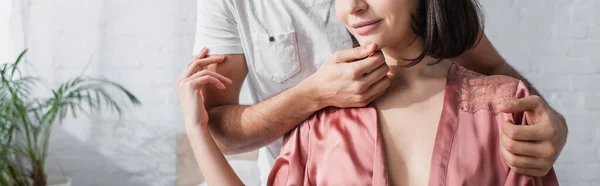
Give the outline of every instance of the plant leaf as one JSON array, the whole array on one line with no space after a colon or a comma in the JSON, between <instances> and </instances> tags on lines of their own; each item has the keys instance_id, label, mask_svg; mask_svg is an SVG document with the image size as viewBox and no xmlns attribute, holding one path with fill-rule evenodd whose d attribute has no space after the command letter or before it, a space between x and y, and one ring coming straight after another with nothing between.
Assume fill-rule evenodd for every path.
<instances>
[{"instance_id":1,"label":"plant leaf","mask_svg":"<svg viewBox=\"0 0 600 186\"><path fill-rule=\"evenodd\" d=\"M14 67L15 66L12 70L11 73L11 77L13 76L17 65L22 61L22 59L26 53L27 51L27 49L26 49L22 51L14 63Z\"/></svg>"}]
</instances>

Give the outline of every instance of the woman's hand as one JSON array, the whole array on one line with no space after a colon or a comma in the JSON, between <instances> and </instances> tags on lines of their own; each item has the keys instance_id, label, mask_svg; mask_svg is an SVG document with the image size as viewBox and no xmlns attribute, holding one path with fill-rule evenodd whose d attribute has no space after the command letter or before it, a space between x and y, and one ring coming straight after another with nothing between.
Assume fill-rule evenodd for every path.
<instances>
[{"instance_id":1,"label":"woman's hand","mask_svg":"<svg viewBox=\"0 0 600 186\"><path fill-rule=\"evenodd\" d=\"M203 129L207 127L208 123L208 114L204 105L202 90L206 84L211 84L219 89L225 89L227 84L231 84L232 80L218 73L207 70L206 65L223 62L225 58L224 56L211 56L207 57L208 49L203 49L198 56L193 59L185 68L177 82L176 87L183 113L186 130L193 128L194 129Z\"/></svg>"},{"instance_id":2,"label":"woman's hand","mask_svg":"<svg viewBox=\"0 0 600 186\"><path fill-rule=\"evenodd\" d=\"M186 67L177 82L176 86L183 113L186 130L189 139L198 164L204 177L209 185L244 185L237 176L217 146L207 128L208 124L208 114L204 105L202 90L206 84L211 84L219 89L226 89L225 84L231 84L232 80L218 73L206 70L206 65L219 63L224 61L225 57L220 55L219 57L211 56L207 57L208 49L203 49L198 56L193 59Z\"/></svg>"}]
</instances>

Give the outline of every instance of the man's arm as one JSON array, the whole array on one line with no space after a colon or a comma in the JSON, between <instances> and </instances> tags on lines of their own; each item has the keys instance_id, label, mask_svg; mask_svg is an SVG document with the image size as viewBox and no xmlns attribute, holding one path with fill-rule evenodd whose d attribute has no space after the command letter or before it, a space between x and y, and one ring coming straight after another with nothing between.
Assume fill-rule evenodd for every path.
<instances>
[{"instance_id":1,"label":"man's arm","mask_svg":"<svg viewBox=\"0 0 600 186\"><path fill-rule=\"evenodd\" d=\"M528 88L532 95L539 95L539 93L532 85L529 81L520 74L502 58L485 35L485 33L482 38L476 47L472 49L467 51L460 56L454 58L454 61L464 67L483 74L488 75L504 75L516 78L522 80Z\"/></svg>"},{"instance_id":2,"label":"man's arm","mask_svg":"<svg viewBox=\"0 0 600 186\"><path fill-rule=\"evenodd\" d=\"M528 114L528 125L516 125L507 121L502 124L503 130L503 134L501 138L502 146L501 152L508 164L516 173L532 176L545 176L552 168L566 142L568 132L568 128L564 117L549 106L539 95L533 86L514 69L504 61L484 34L482 39L475 48L471 49L454 60L465 67L486 75L507 75L522 80L528 88L530 93L534 95L499 105L499 111L507 113L520 113L524 112Z\"/></svg>"},{"instance_id":3,"label":"man's arm","mask_svg":"<svg viewBox=\"0 0 600 186\"><path fill-rule=\"evenodd\" d=\"M205 103L210 115L209 126L215 140L222 152L227 153L239 153L256 149L274 141L304 121L315 112L327 106L346 107L361 107L366 105L383 93L390 83L386 73L390 70L385 63L383 55L379 52L375 52L376 45L367 46L339 51L321 66L317 72L290 89L254 105L239 105L239 94L244 79L248 72L244 55L226 55L226 60L218 65L212 65L207 68L232 79L233 84L223 91L210 87L205 88L204 94L206 98Z\"/></svg>"},{"instance_id":4,"label":"man's arm","mask_svg":"<svg viewBox=\"0 0 600 186\"><path fill-rule=\"evenodd\" d=\"M326 106L351 107L363 106L382 93L389 84L386 80L387 69L382 54L375 54L375 44L368 48L359 48L344 50L331 58L326 62L326 68L320 68L318 72L294 87L268 99L254 105L239 105L239 95L242 84L248 72L236 17L237 11L230 1L198 0L198 12L196 30L196 42L194 48L194 53L200 52L202 48L208 48L211 54L226 54L226 60L218 65L213 65L208 68L232 79L234 83L223 90L218 90L210 88L204 89L206 98L205 102L210 116L209 127L218 146L224 153L234 153L252 150L265 145L282 136L318 110Z\"/></svg>"},{"instance_id":5,"label":"man's arm","mask_svg":"<svg viewBox=\"0 0 600 186\"><path fill-rule=\"evenodd\" d=\"M296 100L307 99L303 95L312 95L301 92L304 88L297 88L284 92L279 95L252 106L244 105L239 105L239 96L241 87L248 71L243 53L242 43L235 16L237 12L228 1L198 0L196 35L196 42L194 48L194 53L200 52L202 48L208 48L211 54L227 54L225 61L217 65L208 66L209 70L215 71L233 80L233 84L229 85L225 90L219 90L211 87L203 89L205 100L205 104L210 116L209 121L209 126L211 133L222 152L229 153L236 153L255 149L280 137L315 111L314 102L296 102Z\"/></svg>"},{"instance_id":6,"label":"man's arm","mask_svg":"<svg viewBox=\"0 0 600 186\"><path fill-rule=\"evenodd\" d=\"M269 143L282 136L296 126L315 112L321 108L314 102L308 100L314 100L310 96L311 92L307 92L308 88L301 84L277 95L254 105L239 105L239 96L242 84L248 72L244 55L240 54L234 55L226 55L226 60L218 65L212 65L208 67L209 70L214 71L232 79L233 83L224 90L209 87L205 88L205 104L208 109L210 117L209 124L212 133L221 151L227 154L244 152L256 149Z\"/></svg>"}]
</instances>

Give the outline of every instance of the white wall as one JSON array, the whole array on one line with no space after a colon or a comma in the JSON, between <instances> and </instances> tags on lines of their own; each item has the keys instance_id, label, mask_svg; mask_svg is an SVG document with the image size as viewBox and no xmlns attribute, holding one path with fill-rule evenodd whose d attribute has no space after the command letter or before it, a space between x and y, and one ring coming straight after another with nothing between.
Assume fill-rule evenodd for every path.
<instances>
[{"instance_id":1,"label":"white wall","mask_svg":"<svg viewBox=\"0 0 600 186\"><path fill-rule=\"evenodd\" d=\"M49 170L54 173L61 173L54 157L58 157L67 175L73 177L75 185L175 185L175 133L183 131L173 83L184 65L189 60L193 44L195 23L195 1L191 0L84 0L30 0L27 43L31 50L28 59L35 67L34 73L45 78L50 86L80 73L89 61L90 65L87 73L91 75L101 75L122 83L140 97L145 105L129 113L126 122L117 122L116 117L96 116L92 118L69 121L53 133ZM600 63L600 0L481 0L487 14L487 34L502 55L539 88L552 105L566 116L570 127L569 141L555 167L562 185L598 185L600 181Z\"/></svg>"},{"instance_id":2,"label":"white wall","mask_svg":"<svg viewBox=\"0 0 600 186\"><path fill-rule=\"evenodd\" d=\"M54 132L51 144L51 157L48 161L50 172L57 174L61 172L55 157L59 159L67 175L73 177L74 185L175 185L175 133L183 131L178 102L176 98L174 83L180 72L191 56L195 29L195 0L130 0L126 1L118 0L31 0L28 41L30 49L28 60L36 67L34 73L44 78L49 87L81 73L89 61L88 75L100 75L121 83L138 95L144 105L140 108L134 109L125 117L126 121L119 122L114 116L95 116L91 119L71 120Z\"/></svg>"},{"instance_id":3,"label":"white wall","mask_svg":"<svg viewBox=\"0 0 600 186\"><path fill-rule=\"evenodd\" d=\"M565 116L570 130L567 143L555 167L560 181L564 185L600 185L600 1L596 0L512 0L508 1L484 0L482 3L487 14L487 24L486 31L491 40L508 62L522 72L542 93L552 106Z\"/></svg>"},{"instance_id":4,"label":"white wall","mask_svg":"<svg viewBox=\"0 0 600 186\"><path fill-rule=\"evenodd\" d=\"M12 47L10 40L10 32L9 28L10 22L10 17L12 4L12 0L0 0L0 63L7 62L11 60L12 51L9 51L13 48Z\"/></svg>"}]
</instances>

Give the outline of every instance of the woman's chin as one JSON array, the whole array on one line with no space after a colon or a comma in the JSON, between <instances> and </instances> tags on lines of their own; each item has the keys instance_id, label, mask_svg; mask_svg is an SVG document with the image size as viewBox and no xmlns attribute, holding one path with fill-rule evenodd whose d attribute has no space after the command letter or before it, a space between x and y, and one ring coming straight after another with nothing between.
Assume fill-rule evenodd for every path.
<instances>
[{"instance_id":1,"label":"woman's chin","mask_svg":"<svg viewBox=\"0 0 600 186\"><path fill-rule=\"evenodd\" d=\"M362 38L357 38L359 42L360 46L365 46L369 44L375 43L377 46L377 50L380 50L382 48L382 44L384 44L385 43L376 38L369 37L370 38L366 37Z\"/></svg>"},{"instance_id":2,"label":"woman's chin","mask_svg":"<svg viewBox=\"0 0 600 186\"><path fill-rule=\"evenodd\" d=\"M376 44L376 50L381 50L381 49L386 47L386 46L385 42L370 41L370 42L361 43L361 46L365 46L369 44L374 43Z\"/></svg>"}]
</instances>

